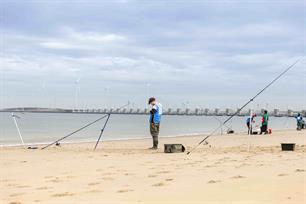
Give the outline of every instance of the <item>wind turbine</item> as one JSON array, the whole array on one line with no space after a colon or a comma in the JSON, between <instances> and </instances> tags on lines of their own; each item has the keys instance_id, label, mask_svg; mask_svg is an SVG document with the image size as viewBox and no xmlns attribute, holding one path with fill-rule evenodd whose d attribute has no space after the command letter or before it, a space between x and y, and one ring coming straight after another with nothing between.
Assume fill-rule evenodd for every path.
<instances>
[{"instance_id":1,"label":"wind turbine","mask_svg":"<svg viewBox=\"0 0 306 204\"><path fill-rule=\"evenodd\" d=\"M75 111L78 107L78 98L80 94L80 81L81 77L80 77L74 82L75 84L75 98L74 105L74 109Z\"/></svg>"}]
</instances>

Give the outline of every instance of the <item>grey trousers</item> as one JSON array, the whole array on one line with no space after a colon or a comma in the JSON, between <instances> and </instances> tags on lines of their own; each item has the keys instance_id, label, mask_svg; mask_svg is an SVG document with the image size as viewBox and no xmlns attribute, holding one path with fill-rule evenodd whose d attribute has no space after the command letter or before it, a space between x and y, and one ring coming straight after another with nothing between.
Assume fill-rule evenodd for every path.
<instances>
[{"instance_id":1,"label":"grey trousers","mask_svg":"<svg viewBox=\"0 0 306 204\"><path fill-rule=\"evenodd\" d=\"M150 123L150 131L153 141L153 147L156 148L158 147L158 139L160 124L158 124Z\"/></svg>"}]
</instances>

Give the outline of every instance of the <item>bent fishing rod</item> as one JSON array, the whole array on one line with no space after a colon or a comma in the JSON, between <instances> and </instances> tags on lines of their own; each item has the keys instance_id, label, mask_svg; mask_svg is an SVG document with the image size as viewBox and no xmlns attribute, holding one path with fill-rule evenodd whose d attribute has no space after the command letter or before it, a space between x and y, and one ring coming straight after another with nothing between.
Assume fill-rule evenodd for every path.
<instances>
[{"instance_id":1,"label":"bent fishing rod","mask_svg":"<svg viewBox=\"0 0 306 204\"><path fill-rule=\"evenodd\" d=\"M101 134L100 135L97 143L98 143L101 137L106 125L111 114L110 113L106 113L108 114L104 115L101 117L92 122L91 122L80 128L59 139L41 148L42 150L48 148L48 147L58 143L59 142L65 139L82 130L90 126L107 117L108 117L106 122L105 122L104 126L101 131ZM118 110L119 110L131 104L130 103L129 101L128 103L124 105L117 109ZM95 149L97 145L98 144L96 144Z\"/></svg>"},{"instance_id":2,"label":"bent fishing rod","mask_svg":"<svg viewBox=\"0 0 306 204\"><path fill-rule=\"evenodd\" d=\"M232 115L227 119L218 127L215 129L208 135L195 146L189 151L187 152L187 156L188 155L201 145L201 144L209 138L214 134L221 128L229 121L235 116L250 103L256 98L260 95L268 88L273 84L286 73L297 64L300 60L301 59L298 59L291 65L287 68L275 78L266 86L253 97L246 103L241 107Z\"/></svg>"}]
</instances>

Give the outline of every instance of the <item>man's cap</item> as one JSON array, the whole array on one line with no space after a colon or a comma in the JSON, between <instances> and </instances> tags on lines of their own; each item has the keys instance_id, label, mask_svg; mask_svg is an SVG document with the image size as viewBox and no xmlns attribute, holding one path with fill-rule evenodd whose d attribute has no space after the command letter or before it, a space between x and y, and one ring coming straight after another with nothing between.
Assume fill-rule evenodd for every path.
<instances>
[{"instance_id":1,"label":"man's cap","mask_svg":"<svg viewBox=\"0 0 306 204\"><path fill-rule=\"evenodd\" d=\"M148 103L149 104L150 104L157 99L153 98L155 97L150 97Z\"/></svg>"}]
</instances>

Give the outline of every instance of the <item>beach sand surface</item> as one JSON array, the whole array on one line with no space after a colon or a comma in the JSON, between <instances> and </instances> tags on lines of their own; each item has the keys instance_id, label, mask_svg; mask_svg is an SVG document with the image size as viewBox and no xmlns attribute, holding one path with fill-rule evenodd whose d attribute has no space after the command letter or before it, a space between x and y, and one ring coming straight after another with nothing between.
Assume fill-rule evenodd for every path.
<instances>
[{"instance_id":1,"label":"beach sand surface","mask_svg":"<svg viewBox=\"0 0 306 204\"><path fill-rule=\"evenodd\" d=\"M204 137L202 136L160 138L160 149L156 151L148 150L151 144L151 139L100 142L97 150L93 151L94 143L70 144L63 144L59 147L51 147L45 150L30 150L19 147L1 147L0 152L0 176L0 204L56 203L167 203L171 203L246 204L260 203L267 204L306 204L306 131L285 130L283 131L275 131L272 135L250 136L241 133L232 135L214 136L208 140L209 145L202 145L191 154L181 153L163 154L163 144L170 143L182 143L189 150ZM296 143L296 150L292 152L282 152L280 145L282 143Z\"/></svg>"}]
</instances>

